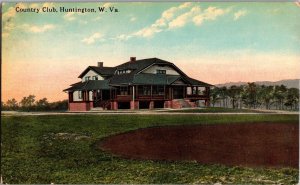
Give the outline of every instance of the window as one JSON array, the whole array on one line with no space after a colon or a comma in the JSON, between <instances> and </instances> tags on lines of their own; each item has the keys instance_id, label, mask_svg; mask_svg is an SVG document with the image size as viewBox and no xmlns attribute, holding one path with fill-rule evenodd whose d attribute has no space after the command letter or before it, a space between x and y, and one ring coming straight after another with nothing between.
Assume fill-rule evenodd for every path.
<instances>
[{"instance_id":1,"label":"window","mask_svg":"<svg viewBox=\"0 0 300 185\"><path fill-rule=\"evenodd\" d=\"M127 70L125 69L123 70L118 70L118 74L122 74L129 73L132 71L128 69Z\"/></svg>"},{"instance_id":2,"label":"window","mask_svg":"<svg viewBox=\"0 0 300 185\"><path fill-rule=\"evenodd\" d=\"M85 82L86 81L90 80L90 76L86 76L85 78Z\"/></svg>"},{"instance_id":3,"label":"window","mask_svg":"<svg viewBox=\"0 0 300 185\"><path fill-rule=\"evenodd\" d=\"M82 91L78 91L78 99L82 99Z\"/></svg>"},{"instance_id":4,"label":"window","mask_svg":"<svg viewBox=\"0 0 300 185\"><path fill-rule=\"evenodd\" d=\"M120 95L128 95L128 87L126 86L121 86L120 89Z\"/></svg>"},{"instance_id":5,"label":"window","mask_svg":"<svg viewBox=\"0 0 300 185\"><path fill-rule=\"evenodd\" d=\"M198 94L197 89L197 87L192 87L192 94Z\"/></svg>"},{"instance_id":6,"label":"window","mask_svg":"<svg viewBox=\"0 0 300 185\"><path fill-rule=\"evenodd\" d=\"M153 95L164 95L164 86L156 85L158 86L152 86L152 91Z\"/></svg>"},{"instance_id":7,"label":"window","mask_svg":"<svg viewBox=\"0 0 300 185\"><path fill-rule=\"evenodd\" d=\"M98 76L94 76L93 75L92 80L98 80Z\"/></svg>"},{"instance_id":8,"label":"window","mask_svg":"<svg viewBox=\"0 0 300 185\"><path fill-rule=\"evenodd\" d=\"M166 70L157 70L157 74L166 74Z\"/></svg>"},{"instance_id":9,"label":"window","mask_svg":"<svg viewBox=\"0 0 300 185\"><path fill-rule=\"evenodd\" d=\"M138 94L141 95L151 95L151 86L139 86L138 89Z\"/></svg>"}]
</instances>

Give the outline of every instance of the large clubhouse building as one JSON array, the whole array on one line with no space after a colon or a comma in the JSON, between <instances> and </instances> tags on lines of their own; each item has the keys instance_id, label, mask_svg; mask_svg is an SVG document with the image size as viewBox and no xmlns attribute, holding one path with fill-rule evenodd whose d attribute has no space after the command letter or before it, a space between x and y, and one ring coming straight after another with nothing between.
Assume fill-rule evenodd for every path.
<instances>
[{"instance_id":1,"label":"large clubhouse building","mask_svg":"<svg viewBox=\"0 0 300 185\"><path fill-rule=\"evenodd\" d=\"M175 108L190 107L196 107L201 100L207 107L209 104L209 94L211 85L207 83L193 79L188 76L172 63L156 58L151 58L139 60L132 56L129 61L115 67L104 67L102 62L98 62L98 66L88 66L79 76L80 82L70 85L71 87L63 91L68 92L69 104L69 111L87 111L97 107L104 110L131 109Z\"/></svg>"}]
</instances>

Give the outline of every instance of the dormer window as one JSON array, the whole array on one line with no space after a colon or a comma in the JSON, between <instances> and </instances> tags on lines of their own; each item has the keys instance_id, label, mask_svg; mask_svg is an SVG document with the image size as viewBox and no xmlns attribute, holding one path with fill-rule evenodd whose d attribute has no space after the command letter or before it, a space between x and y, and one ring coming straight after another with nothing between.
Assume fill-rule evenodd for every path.
<instances>
[{"instance_id":1,"label":"dormer window","mask_svg":"<svg viewBox=\"0 0 300 185\"><path fill-rule=\"evenodd\" d=\"M156 73L159 74L166 74L166 70L156 70Z\"/></svg>"},{"instance_id":2,"label":"dormer window","mask_svg":"<svg viewBox=\"0 0 300 185\"><path fill-rule=\"evenodd\" d=\"M89 81L90 80L90 76L86 76L85 79L85 81Z\"/></svg>"},{"instance_id":3,"label":"dormer window","mask_svg":"<svg viewBox=\"0 0 300 185\"><path fill-rule=\"evenodd\" d=\"M98 80L98 76L94 76L93 75L92 80Z\"/></svg>"},{"instance_id":4,"label":"dormer window","mask_svg":"<svg viewBox=\"0 0 300 185\"><path fill-rule=\"evenodd\" d=\"M122 70L118 70L117 74L123 74L130 73L132 71L128 69L124 69Z\"/></svg>"}]
</instances>

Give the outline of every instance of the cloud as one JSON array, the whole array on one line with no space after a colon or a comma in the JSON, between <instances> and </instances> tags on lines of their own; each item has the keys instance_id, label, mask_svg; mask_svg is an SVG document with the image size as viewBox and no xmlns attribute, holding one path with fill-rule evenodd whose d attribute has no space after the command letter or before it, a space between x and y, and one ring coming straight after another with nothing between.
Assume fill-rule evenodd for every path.
<instances>
[{"instance_id":1,"label":"cloud","mask_svg":"<svg viewBox=\"0 0 300 185\"><path fill-rule=\"evenodd\" d=\"M131 17L130 20L132 22L136 21L137 18L135 17Z\"/></svg>"},{"instance_id":2,"label":"cloud","mask_svg":"<svg viewBox=\"0 0 300 185\"><path fill-rule=\"evenodd\" d=\"M5 32L2 32L2 38L5 38L9 36L9 33Z\"/></svg>"},{"instance_id":3,"label":"cloud","mask_svg":"<svg viewBox=\"0 0 300 185\"><path fill-rule=\"evenodd\" d=\"M69 12L67 13L63 16L64 18L65 19L69 21L72 21L76 19L74 15L76 14L73 12Z\"/></svg>"},{"instance_id":4,"label":"cloud","mask_svg":"<svg viewBox=\"0 0 300 185\"><path fill-rule=\"evenodd\" d=\"M33 8L39 8L39 4L37 3L32 3L28 5L30 6L28 7Z\"/></svg>"},{"instance_id":5,"label":"cloud","mask_svg":"<svg viewBox=\"0 0 300 185\"><path fill-rule=\"evenodd\" d=\"M229 12L231 9L223 9L215 7L209 7L203 11L201 10L200 6L193 6L193 3L188 2L175 7L172 7L162 12L161 17L157 19L154 23L139 30L135 32L126 35L124 34L118 36L114 39L127 40L133 37L137 37L150 38L156 34L165 31L171 30L177 28L184 27L187 23L192 23L197 26L199 26L205 21L212 21L216 19L216 18Z\"/></svg>"},{"instance_id":6,"label":"cloud","mask_svg":"<svg viewBox=\"0 0 300 185\"><path fill-rule=\"evenodd\" d=\"M191 17L195 15L200 13L200 7L196 6L194 7L190 10L190 11L178 16L169 23L169 28L171 29L179 27L181 27L185 26L186 23L191 20Z\"/></svg>"},{"instance_id":7,"label":"cloud","mask_svg":"<svg viewBox=\"0 0 300 185\"><path fill-rule=\"evenodd\" d=\"M100 33L98 32L95 33L88 37L83 39L82 42L87 44L91 44L95 42L97 40L98 40L104 36Z\"/></svg>"},{"instance_id":8,"label":"cloud","mask_svg":"<svg viewBox=\"0 0 300 185\"><path fill-rule=\"evenodd\" d=\"M192 20L196 26L200 26L205 21L211 21L216 20L216 18L229 12L230 12L230 9L222 9L214 7L209 7L201 13L193 17L193 20Z\"/></svg>"},{"instance_id":9,"label":"cloud","mask_svg":"<svg viewBox=\"0 0 300 185\"><path fill-rule=\"evenodd\" d=\"M22 27L24 30L29 32L36 33L41 33L51 30L53 30L56 26L52 24L47 24L40 26L25 24L23 24Z\"/></svg>"},{"instance_id":10,"label":"cloud","mask_svg":"<svg viewBox=\"0 0 300 185\"><path fill-rule=\"evenodd\" d=\"M221 9L214 7L211 7L207 8L204 12L204 16L206 20L215 20L216 18L217 17L224 14L226 11L225 11L222 9Z\"/></svg>"},{"instance_id":11,"label":"cloud","mask_svg":"<svg viewBox=\"0 0 300 185\"><path fill-rule=\"evenodd\" d=\"M47 2L43 4L43 7L54 7L55 6L54 3L51 3Z\"/></svg>"},{"instance_id":12,"label":"cloud","mask_svg":"<svg viewBox=\"0 0 300 185\"><path fill-rule=\"evenodd\" d=\"M104 6L103 7L107 8L113 6L115 4L113 3L106 3L102 5Z\"/></svg>"},{"instance_id":13,"label":"cloud","mask_svg":"<svg viewBox=\"0 0 300 185\"><path fill-rule=\"evenodd\" d=\"M3 15L3 21L8 21L10 18L15 17L16 13L15 8L14 7L10 7L7 11L7 13L6 11Z\"/></svg>"},{"instance_id":14,"label":"cloud","mask_svg":"<svg viewBox=\"0 0 300 185\"><path fill-rule=\"evenodd\" d=\"M13 30L13 28L14 30L16 26L15 25L13 22L7 22L4 27L4 30L9 31Z\"/></svg>"},{"instance_id":15,"label":"cloud","mask_svg":"<svg viewBox=\"0 0 300 185\"><path fill-rule=\"evenodd\" d=\"M246 15L247 11L245 10L240 10L235 13L234 14L234 20L237 20L241 17Z\"/></svg>"}]
</instances>

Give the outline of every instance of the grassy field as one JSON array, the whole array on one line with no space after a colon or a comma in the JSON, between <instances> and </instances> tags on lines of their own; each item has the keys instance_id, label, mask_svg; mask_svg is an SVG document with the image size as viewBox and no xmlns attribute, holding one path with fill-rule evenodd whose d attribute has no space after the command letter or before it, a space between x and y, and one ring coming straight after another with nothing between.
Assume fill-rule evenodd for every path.
<instances>
[{"instance_id":1,"label":"grassy field","mask_svg":"<svg viewBox=\"0 0 300 185\"><path fill-rule=\"evenodd\" d=\"M183 109L171 110L167 112L172 112L181 113L179 112L188 113L262 113L262 111L258 109L257 110L245 109L235 109L231 108L215 107L205 107L207 108L193 109Z\"/></svg>"},{"instance_id":2,"label":"grassy field","mask_svg":"<svg viewBox=\"0 0 300 185\"><path fill-rule=\"evenodd\" d=\"M274 169L261 168L229 167L221 165L204 165L191 161L184 162L144 161L122 159L103 152L96 149L94 145L99 139L110 135L140 128L168 125L229 123L258 122L294 122L299 120L298 115L268 115L263 115L158 115L74 115L40 116L20 116L2 117L1 124L1 139L2 143L1 147L2 151L1 156L1 173L3 177L4 183L14 184L19 183L34 183L38 184L61 183L174 183L214 183L218 182L223 183L273 183L294 184L298 182L298 176L299 170L290 168Z\"/></svg>"}]
</instances>

